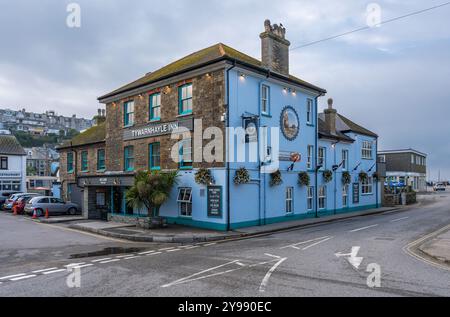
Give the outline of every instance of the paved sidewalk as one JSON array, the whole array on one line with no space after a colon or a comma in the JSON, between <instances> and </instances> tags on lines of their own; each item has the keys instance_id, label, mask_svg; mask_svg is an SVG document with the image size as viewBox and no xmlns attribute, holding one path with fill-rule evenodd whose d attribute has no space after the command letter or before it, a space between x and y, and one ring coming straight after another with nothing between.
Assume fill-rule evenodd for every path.
<instances>
[{"instance_id":1,"label":"paved sidewalk","mask_svg":"<svg viewBox=\"0 0 450 317\"><path fill-rule=\"evenodd\" d=\"M39 222L49 224L65 223L79 221L85 220L85 218L81 216L62 216L58 217L51 217L47 219L43 217L36 220Z\"/></svg>"},{"instance_id":2,"label":"paved sidewalk","mask_svg":"<svg viewBox=\"0 0 450 317\"><path fill-rule=\"evenodd\" d=\"M133 225L129 225L111 222L95 221L84 221L69 225L69 228L85 231L115 238L140 242L186 243L197 242L210 242L236 238L248 237L258 235L265 234L307 226L315 224L326 223L351 218L376 214L399 210L403 209L403 207L397 207L393 208L381 208L358 212L342 214L318 218L300 220L254 227L244 228L229 232L225 232L206 230L175 225L171 225L167 228L162 229L148 230L140 229Z\"/></svg>"},{"instance_id":3,"label":"paved sidewalk","mask_svg":"<svg viewBox=\"0 0 450 317\"><path fill-rule=\"evenodd\" d=\"M425 243L419 247L420 250L429 256L438 260L445 263L450 264L450 227L446 231L438 235Z\"/></svg>"}]
</instances>

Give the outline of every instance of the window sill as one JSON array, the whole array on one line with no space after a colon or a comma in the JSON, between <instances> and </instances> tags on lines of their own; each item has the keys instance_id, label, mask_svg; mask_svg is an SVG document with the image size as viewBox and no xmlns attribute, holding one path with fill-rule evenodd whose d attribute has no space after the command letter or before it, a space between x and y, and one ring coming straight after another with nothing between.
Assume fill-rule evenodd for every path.
<instances>
[{"instance_id":1,"label":"window sill","mask_svg":"<svg viewBox=\"0 0 450 317\"><path fill-rule=\"evenodd\" d=\"M191 166L187 166L189 167L179 167L180 170L193 170L193 167Z\"/></svg>"},{"instance_id":2,"label":"window sill","mask_svg":"<svg viewBox=\"0 0 450 317\"><path fill-rule=\"evenodd\" d=\"M261 116L269 118L272 118L272 115L267 113L261 113Z\"/></svg>"},{"instance_id":3,"label":"window sill","mask_svg":"<svg viewBox=\"0 0 450 317\"><path fill-rule=\"evenodd\" d=\"M100 169L95 172L102 173L106 172L106 169Z\"/></svg>"},{"instance_id":4,"label":"window sill","mask_svg":"<svg viewBox=\"0 0 450 317\"><path fill-rule=\"evenodd\" d=\"M161 121L161 118L157 118L153 119L151 119L148 121L152 123L159 122Z\"/></svg>"},{"instance_id":5,"label":"window sill","mask_svg":"<svg viewBox=\"0 0 450 317\"><path fill-rule=\"evenodd\" d=\"M187 113L184 113L177 115L177 118L191 116L194 114L191 112Z\"/></svg>"},{"instance_id":6,"label":"window sill","mask_svg":"<svg viewBox=\"0 0 450 317\"><path fill-rule=\"evenodd\" d=\"M133 127L134 125L135 124L130 124L128 125L124 125L123 127L124 129Z\"/></svg>"},{"instance_id":7,"label":"window sill","mask_svg":"<svg viewBox=\"0 0 450 317\"><path fill-rule=\"evenodd\" d=\"M161 168L159 167L155 167L150 169L152 171L161 171Z\"/></svg>"},{"instance_id":8,"label":"window sill","mask_svg":"<svg viewBox=\"0 0 450 317\"><path fill-rule=\"evenodd\" d=\"M306 125L310 127L314 127L316 126L312 123L307 123Z\"/></svg>"}]
</instances>

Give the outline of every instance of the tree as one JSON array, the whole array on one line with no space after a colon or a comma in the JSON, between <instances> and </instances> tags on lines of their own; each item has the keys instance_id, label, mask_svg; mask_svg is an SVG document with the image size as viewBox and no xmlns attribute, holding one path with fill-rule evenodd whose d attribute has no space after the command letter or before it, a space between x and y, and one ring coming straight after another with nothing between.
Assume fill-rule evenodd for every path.
<instances>
[{"instance_id":1,"label":"tree","mask_svg":"<svg viewBox=\"0 0 450 317\"><path fill-rule=\"evenodd\" d=\"M37 174L37 172L35 168L31 166L27 166L26 171L26 175L29 176L36 176Z\"/></svg>"},{"instance_id":2,"label":"tree","mask_svg":"<svg viewBox=\"0 0 450 317\"><path fill-rule=\"evenodd\" d=\"M146 171L138 171L135 176L134 184L126 193L126 200L128 205L135 208L140 209L144 207L149 211L149 215L153 217L159 217L160 207L167 201L170 196L171 189L178 183L178 172L162 172L156 171L152 172Z\"/></svg>"}]
</instances>

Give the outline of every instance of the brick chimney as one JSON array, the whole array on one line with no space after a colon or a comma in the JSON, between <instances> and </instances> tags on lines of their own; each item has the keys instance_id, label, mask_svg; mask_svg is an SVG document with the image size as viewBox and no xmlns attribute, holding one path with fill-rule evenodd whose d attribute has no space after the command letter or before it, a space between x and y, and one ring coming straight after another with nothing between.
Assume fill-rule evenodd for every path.
<instances>
[{"instance_id":1,"label":"brick chimney","mask_svg":"<svg viewBox=\"0 0 450 317\"><path fill-rule=\"evenodd\" d=\"M264 22L265 32L261 33L260 36L262 44L262 62L263 66L275 72L285 75L289 75L289 50L290 42L285 38L286 30L282 24L278 25L277 24L271 25L270 19Z\"/></svg>"},{"instance_id":2,"label":"brick chimney","mask_svg":"<svg viewBox=\"0 0 450 317\"><path fill-rule=\"evenodd\" d=\"M333 99L331 98L329 99L328 100L328 109L324 109L325 119L325 123L328 131L332 134L336 134L336 124L337 110L333 108Z\"/></svg>"}]
</instances>

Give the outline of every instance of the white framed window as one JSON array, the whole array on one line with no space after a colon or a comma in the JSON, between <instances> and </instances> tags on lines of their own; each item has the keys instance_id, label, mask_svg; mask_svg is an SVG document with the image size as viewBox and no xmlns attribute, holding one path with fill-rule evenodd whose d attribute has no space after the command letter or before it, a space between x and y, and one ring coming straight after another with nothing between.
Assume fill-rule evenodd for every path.
<instances>
[{"instance_id":1,"label":"white framed window","mask_svg":"<svg viewBox=\"0 0 450 317\"><path fill-rule=\"evenodd\" d=\"M293 208L293 196L294 188L292 187L287 187L286 190L286 213L289 214L293 213L294 209Z\"/></svg>"},{"instance_id":2,"label":"white framed window","mask_svg":"<svg viewBox=\"0 0 450 317\"><path fill-rule=\"evenodd\" d=\"M322 147L320 147L318 151L318 166L322 166L322 169L326 168L326 148Z\"/></svg>"},{"instance_id":3,"label":"white framed window","mask_svg":"<svg viewBox=\"0 0 450 317\"><path fill-rule=\"evenodd\" d=\"M412 153L411 158L411 164L414 164L415 160L415 157Z\"/></svg>"},{"instance_id":4,"label":"white framed window","mask_svg":"<svg viewBox=\"0 0 450 317\"><path fill-rule=\"evenodd\" d=\"M313 100L311 99L307 99L307 123L311 125L313 124Z\"/></svg>"},{"instance_id":5,"label":"white framed window","mask_svg":"<svg viewBox=\"0 0 450 317\"><path fill-rule=\"evenodd\" d=\"M367 177L367 179L361 183L362 191L361 189L362 194L367 195L373 194L373 178L371 177Z\"/></svg>"},{"instance_id":6,"label":"white framed window","mask_svg":"<svg viewBox=\"0 0 450 317\"><path fill-rule=\"evenodd\" d=\"M343 186L342 191L343 207L343 208L347 208L349 206L348 203L349 186L348 184L344 185Z\"/></svg>"},{"instance_id":7,"label":"white framed window","mask_svg":"<svg viewBox=\"0 0 450 317\"><path fill-rule=\"evenodd\" d=\"M262 85L261 88L261 112L264 114L269 115L270 113L270 87L266 85Z\"/></svg>"},{"instance_id":8,"label":"white framed window","mask_svg":"<svg viewBox=\"0 0 450 317\"><path fill-rule=\"evenodd\" d=\"M313 210L314 206L314 187L311 187L311 186L307 188L307 210L309 211Z\"/></svg>"},{"instance_id":9,"label":"white framed window","mask_svg":"<svg viewBox=\"0 0 450 317\"><path fill-rule=\"evenodd\" d=\"M179 204L179 212L181 216L186 217L192 217L192 188L179 188L177 201Z\"/></svg>"},{"instance_id":10,"label":"white framed window","mask_svg":"<svg viewBox=\"0 0 450 317\"><path fill-rule=\"evenodd\" d=\"M310 170L313 168L314 150L314 146L310 145L309 145L307 149L307 169Z\"/></svg>"},{"instance_id":11,"label":"white framed window","mask_svg":"<svg viewBox=\"0 0 450 317\"><path fill-rule=\"evenodd\" d=\"M348 162L349 154L348 150L342 150L342 168L343 170L347 170L348 168Z\"/></svg>"},{"instance_id":12,"label":"white framed window","mask_svg":"<svg viewBox=\"0 0 450 317\"><path fill-rule=\"evenodd\" d=\"M319 188L318 199L319 209L323 210L324 209L326 208L327 193L326 186L320 186Z\"/></svg>"},{"instance_id":13,"label":"white framed window","mask_svg":"<svg viewBox=\"0 0 450 317\"><path fill-rule=\"evenodd\" d=\"M380 155L379 158L379 162L382 163L386 163L386 155Z\"/></svg>"},{"instance_id":14,"label":"white framed window","mask_svg":"<svg viewBox=\"0 0 450 317\"><path fill-rule=\"evenodd\" d=\"M362 158L365 159L372 159L373 147L373 143L370 141L363 141L362 146Z\"/></svg>"}]
</instances>

